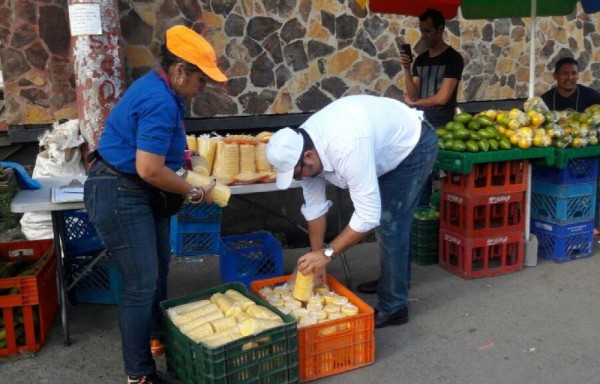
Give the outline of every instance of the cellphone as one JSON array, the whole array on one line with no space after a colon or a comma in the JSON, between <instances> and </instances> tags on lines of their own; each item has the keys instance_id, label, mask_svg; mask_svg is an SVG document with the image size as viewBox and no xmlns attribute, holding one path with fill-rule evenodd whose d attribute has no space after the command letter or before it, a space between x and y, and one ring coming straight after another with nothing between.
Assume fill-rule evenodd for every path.
<instances>
[{"instance_id":1,"label":"cellphone","mask_svg":"<svg viewBox=\"0 0 600 384\"><path fill-rule=\"evenodd\" d=\"M402 44L401 47L401 51L405 54L409 56L412 61L412 59L411 44Z\"/></svg>"}]
</instances>

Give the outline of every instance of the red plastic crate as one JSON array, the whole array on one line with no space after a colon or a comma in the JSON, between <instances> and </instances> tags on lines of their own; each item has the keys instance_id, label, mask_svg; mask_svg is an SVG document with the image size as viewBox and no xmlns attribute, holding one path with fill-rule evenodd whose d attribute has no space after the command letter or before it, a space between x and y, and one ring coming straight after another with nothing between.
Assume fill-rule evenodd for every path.
<instances>
[{"instance_id":1,"label":"red plastic crate","mask_svg":"<svg viewBox=\"0 0 600 384\"><path fill-rule=\"evenodd\" d=\"M309 381L329 376L372 364L375 360L374 317L372 308L339 282L327 275L327 283L330 290L347 297L351 303L359 307L359 313L356 315L304 327L298 329L298 347L300 378L301 382ZM252 292L261 297L259 291L264 287L282 284L290 280L290 275L261 280L255 280L250 283ZM329 331L335 327L334 333Z\"/></svg>"},{"instance_id":2,"label":"red plastic crate","mask_svg":"<svg viewBox=\"0 0 600 384\"><path fill-rule=\"evenodd\" d=\"M440 202L440 227L444 229L462 233L471 237L482 237L494 235L500 230L504 232L515 232L524 230L526 217L525 202L525 192L506 193L490 195L475 195L469 196L452 192L442 191L442 196Z\"/></svg>"},{"instance_id":3,"label":"red plastic crate","mask_svg":"<svg viewBox=\"0 0 600 384\"><path fill-rule=\"evenodd\" d=\"M441 187L443 191L463 194L468 196L477 195L486 195L499 193L520 192L526 191L527 187L528 169L529 165L528 160L515 160L510 161L474 164L470 173L466 175L450 171L446 171L446 176L441 179Z\"/></svg>"},{"instance_id":4,"label":"red plastic crate","mask_svg":"<svg viewBox=\"0 0 600 384\"><path fill-rule=\"evenodd\" d=\"M471 238L446 230L440 229L440 245L439 264L452 273L465 279L488 277L519 271L523 269L524 245L522 232L497 234L492 236Z\"/></svg>"},{"instance_id":5,"label":"red plastic crate","mask_svg":"<svg viewBox=\"0 0 600 384\"><path fill-rule=\"evenodd\" d=\"M5 292L14 288L19 288L17 293L0 295L0 310L6 329L6 345L0 348L0 357L18 355L20 351L37 352L44 344L51 328L58 305L57 297L56 272L57 265L52 240L41 240L37 241L28 241L4 243L0 243L0 258L5 261L12 260L22 254L27 262L35 261L47 255L47 260L34 276L21 276L0 279L0 291ZM23 336L17 335L19 327L14 324L18 317L24 331Z\"/></svg>"}]
</instances>

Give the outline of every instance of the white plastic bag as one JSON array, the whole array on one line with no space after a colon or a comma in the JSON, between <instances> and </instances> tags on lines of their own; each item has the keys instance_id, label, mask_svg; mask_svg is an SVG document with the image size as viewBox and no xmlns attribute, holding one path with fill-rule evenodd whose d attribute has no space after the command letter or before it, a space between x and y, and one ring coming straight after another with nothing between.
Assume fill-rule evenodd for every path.
<instances>
[{"instance_id":1,"label":"white plastic bag","mask_svg":"<svg viewBox=\"0 0 600 384\"><path fill-rule=\"evenodd\" d=\"M33 178L85 176L85 169L81 160L82 155L79 147L84 141L79 132L79 120L70 120L62 124L55 123L52 130L46 131L39 139L41 144L45 149L37 155L35 166L33 172ZM32 240L52 238L53 233L51 216L49 212L30 212L24 214L21 220L21 230L28 240Z\"/></svg>"}]
</instances>

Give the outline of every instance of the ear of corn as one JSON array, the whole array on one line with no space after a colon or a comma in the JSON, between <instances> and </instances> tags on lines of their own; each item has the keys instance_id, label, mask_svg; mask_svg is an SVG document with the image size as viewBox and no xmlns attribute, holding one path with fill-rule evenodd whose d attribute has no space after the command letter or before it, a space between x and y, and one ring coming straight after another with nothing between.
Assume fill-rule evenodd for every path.
<instances>
[{"instance_id":1,"label":"ear of corn","mask_svg":"<svg viewBox=\"0 0 600 384\"><path fill-rule=\"evenodd\" d=\"M197 152L198 150L197 144L197 140L195 136L193 135L186 135L186 137L187 145L190 151Z\"/></svg>"},{"instance_id":2,"label":"ear of corn","mask_svg":"<svg viewBox=\"0 0 600 384\"><path fill-rule=\"evenodd\" d=\"M210 304L210 300L202 299L204 300L200 300L188 303L174 307L168 309L167 312L171 318L183 313L188 312L188 311L198 309L207 305Z\"/></svg>"},{"instance_id":3,"label":"ear of corn","mask_svg":"<svg viewBox=\"0 0 600 384\"><path fill-rule=\"evenodd\" d=\"M218 149L216 161L216 165L217 169L212 173L218 177L235 177L240 171L240 164L239 145L236 143L232 143L230 144L224 143L221 148Z\"/></svg>"},{"instance_id":4,"label":"ear of corn","mask_svg":"<svg viewBox=\"0 0 600 384\"><path fill-rule=\"evenodd\" d=\"M200 135L197 140L198 151L200 155L204 157L207 161L207 167L210 175L213 171L213 165L215 160L215 156L217 151L218 142L219 140L212 138L208 135Z\"/></svg>"},{"instance_id":5,"label":"ear of corn","mask_svg":"<svg viewBox=\"0 0 600 384\"><path fill-rule=\"evenodd\" d=\"M184 323L190 320L203 315L220 310L215 304L209 304L195 309L184 312L170 319L177 325Z\"/></svg>"},{"instance_id":6,"label":"ear of corn","mask_svg":"<svg viewBox=\"0 0 600 384\"><path fill-rule=\"evenodd\" d=\"M255 173L257 169L256 168L256 162L255 145L246 144L242 144L239 146L240 154L240 172L243 173L245 172L250 173Z\"/></svg>"},{"instance_id":7,"label":"ear of corn","mask_svg":"<svg viewBox=\"0 0 600 384\"><path fill-rule=\"evenodd\" d=\"M231 191L229 187L217 181L215 187L211 190L210 197L214 203L222 207L227 206L229 199L231 195ZM205 176L193 171L187 171L184 177L187 182L195 186L208 186L211 182L211 177Z\"/></svg>"},{"instance_id":8,"label":"ear of corn","mask_svg":"<svg viewBox=\"0 0 600 384\"><path fill-rule=\"evenodd\" d=\"M309 274L305 275L300 272L296 272L296 279L293 290L292 295L294 298L303 302L307 302L312 295L313 287L314 274Z\"/></svg>"},{"instance_id":9,"label":"ear of corn","mask_svg":"<svg viewBox=\"0 0 600 384\"><path fill-rule=\"evenodd\" d=\"M267 144L263 143L259 143L254 147L255 151L255 157L256 167L259 172L271 172L271 165L267 159L266 152Z\"/></svg>"},{"instance_id":10,"label":"ear of corn","mask_svg":"<svg viewBox=\"0 0 600 384\"><path fill-rule=\"evenodd\" d=\"M246 320L239 325L239 330L242 336L255 335L265 330L280 326L282 324L276 321L265 319L255 318L251 318Z\"/></svg>"},{"instance_id":11,"label":"ear of corn","mask_svg":"<svg viewBox=\"0 0 600 384\"><path fill-rule=\"evenodd\" d=\"M247 314L253 317L258 318L266 319L279 322L280 323L284 321L279 316L267 308L262 306L254 305L249 307L246 311Z\"/></svg>"},{"instance_id":12,"label":"ear of corn","mask_svg":"<svg viewBox=\"0 0 600 384\"><path fill-rule=\"evenodd\" d=\"M236 320L232 317L223 317L213 320L209 321L209 323L212 327L215 333L219 334L218 333L226 331L230 329L236 328L237 330L237 324Z\"/></svg>"},{"instance_id":13,"label":"ear of corn","mask_svg":"<svg viewBox=\"0 0 600 384\"><path fill-rule=\"evenodd\" d=\"M222 294L215 298L215 302L225 316L234 316L242 311L241 306L231 298L228 296Z\"/></svg>"}]
</instances>

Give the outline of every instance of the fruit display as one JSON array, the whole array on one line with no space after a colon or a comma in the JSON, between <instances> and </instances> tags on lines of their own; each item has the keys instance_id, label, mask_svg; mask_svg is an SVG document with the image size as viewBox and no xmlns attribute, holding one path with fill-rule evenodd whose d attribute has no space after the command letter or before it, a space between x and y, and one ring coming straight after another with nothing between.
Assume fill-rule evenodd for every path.
<instances>
[{"instance_id":1,"label":"fruit display","mask_svg":"<svg viewBox=\"0 0 600 384\"><path fill-rule=\"evenodd\" d=\"M582 113L569 110L558 112L549 110L542 100L538 96L524 102L524 110L514 109L507 111L489 109L474 115L467 113L459 113L441 129L437 129L440 149L462 152L484 152L517 148L525 150L533 147L580 148L589 145L598 145L598 140L600 128L600 105L594 105L589 107Z\"/></svg>"}]
</instances>

